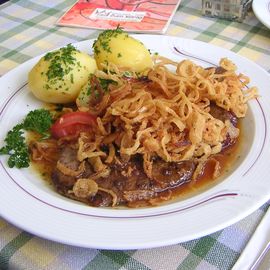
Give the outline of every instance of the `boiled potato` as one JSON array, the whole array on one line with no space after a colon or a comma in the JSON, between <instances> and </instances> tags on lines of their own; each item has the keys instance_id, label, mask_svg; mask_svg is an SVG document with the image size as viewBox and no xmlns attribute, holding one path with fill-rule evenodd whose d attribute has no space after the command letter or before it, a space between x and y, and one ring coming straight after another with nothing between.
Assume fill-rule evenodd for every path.
<instances>
[{"instance_id":1,"label":"boiled potato","mask_svg":"<svg viewBox=\"0 0 270 270\"><path fill-rule=\"evenodd\" d=\"M69 103L75 101L83 85L85 85L88 79L90 74L94 73L97 67L94 59L88 55L77 50L71 45L67 45L67 46L55 51L48 53L43 57L39 61L32 69L29 73L28 78L28 84L31 91L39 100L50 103Z\"/></svg>"},{"instance_id":2,"label":"boiled potato","mask_svg":"<svg viewBox=\"0 0 270 270\"><path fill-rule=\"evenodd\" d=\"M77 100L76 98L76 103L78 107L89 107L91 94L92 89L91 85L91 81L89 79L88 81L82 88L78 95Z\"/></svg>"},{"instance_id":3,"label":"boiled potato","mask_svg":"<svg viewBox=\"0 0 270 270\"><path fill-rule=\"evenodd\" d=\"M146 70L152 67L153 63L149 52L146 48L143 43L136 39L130 36L122 30L118 28L114 30L109 30L103 31L93 45L94 53L94 57L97 63L98 69L103 69L109 62L114 63L117 67L122 68L136 72L141 73Z\"/></svg>"}]
</instances>

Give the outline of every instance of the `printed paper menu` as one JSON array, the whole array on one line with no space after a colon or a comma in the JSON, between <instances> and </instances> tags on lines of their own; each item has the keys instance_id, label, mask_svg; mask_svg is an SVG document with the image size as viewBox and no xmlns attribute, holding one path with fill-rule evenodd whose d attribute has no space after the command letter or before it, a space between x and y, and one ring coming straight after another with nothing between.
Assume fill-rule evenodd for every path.
<instances>
[{"instance_id":1,"label":"printed paper menu","mask_svg":"<svg viewBox=\"0 0 270 270\"><path fill-rule=\"evenodd\" d=\"M149 32L164 33L166 30L173 16L179 5L181 0L105 0L78 0L57 22L58 25L64 26L83 27L97 29L114 29L118 26L126 31L141 32Z\"/></svg>"}]
</instances>

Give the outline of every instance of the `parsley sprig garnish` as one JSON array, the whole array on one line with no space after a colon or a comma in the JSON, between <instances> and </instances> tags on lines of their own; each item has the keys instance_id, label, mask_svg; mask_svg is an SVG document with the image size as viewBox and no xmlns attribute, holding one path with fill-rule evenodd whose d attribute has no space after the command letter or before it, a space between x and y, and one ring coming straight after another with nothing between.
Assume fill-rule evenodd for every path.
<instances>
[{"instance_id":1,"label":"parsley sprig garnish","mask_svg":"<svg viewBox=\"0 0 270 270\"><path fill-rule=\"evenodd\" d=\"M29 112L25 118L22 123L18 124L11 129L7 134L4 140L5 144L0 150L0 155L9 155L8 162L8 166L12 168L14 167L18 168L22 168L29 167L30 160L28 148L24 135L24 130L33 131L41 135L41 139L48 138L50 135L49 130L53 122L52 117L49 111L44 109L37 109Z\"/></svg>"},{"instance_id":2,"label":"parsley sprig garnish","mask_svg":"<svg viewBox=\"0 0 270 270\"><path fill-rule=\"evenodd\" d=\"M6 137L4 141L5 141L6 145L0 149L0 154L9 155L8 164L9 167L13 168L14 166L18 168L28 167L30 159L29 158L28 148L26 144L25 143L25 139L23 135L23 124L19 124L12 128L13 129L8 132Z\"/></svg>"},{"instance_id":3,"label":"parsley sprig garnish","mask_svg":"<svg viewBox=\"0 0 270 270\"><path fill-rule=\"evenodd\" d=\"M33 131L38 133L42 136L42 140L47 138L51 136L50 135L49 130L53 122L52 117L49 111L45 109L36 109L38 110L31 111L29 112L24 120L23 124L23 128L26 130Z\"/></svg>"}]
</instances>

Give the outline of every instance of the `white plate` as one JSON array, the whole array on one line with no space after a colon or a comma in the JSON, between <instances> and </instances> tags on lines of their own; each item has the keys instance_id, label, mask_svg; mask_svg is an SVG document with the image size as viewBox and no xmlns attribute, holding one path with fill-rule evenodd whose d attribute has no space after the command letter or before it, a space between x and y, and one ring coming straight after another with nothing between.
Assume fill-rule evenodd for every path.
<instances>
[{"instance_id":1,"label":"white plate","mask_svg":"<svg viewBox=\"0 0 270 270\"><path fill-rule=\"evenodd\" d=\"M139 209L111 209L93 208L65 198L57 194L47 185L30 169L11 169L6 166L6 156L1 156L0 163L0 213L2 217L22 229L42 237L63 243L84 247L107 249L126 249L149 248L173 244L197 238L212 233L236 222L253 212L270 198L270 169L269 162L270 158L269 135L270 108L269 104L270 96L269 88L270 80L268 73L254 63L227 50L201 42L173 37L146 35L135 35L153 52L157 52L172 59L179 61L185 58L190 58L199 64L206 66L217 65L220 58L227 57L235 62L241 72L249 76L252 80L252 85L258 86L261 96L258 100L252 100L249 104L249 112L244 124L244 145L242 154L236 163L233 172L215 186L193 197L158 207ZM31 60L11 71L0 79L1 91L0 118L1 133L0 140L1 145L8 130L17 123L32 109L40 107L40 103L33 98L27 87L27 74L40 57ZM92 40L74 44L81 50L91 53Z\"/></svg>"},{"instance_id":2,"label":"white plate","mask_svg":"<svg viewBox=\"0 0 270 270\"><path fill-rule=\"evenodd\" d=\"M252 6L254 13L259 20L267 27L270 29L270 0L253 0Z\"/></svg>"}]
</instances>

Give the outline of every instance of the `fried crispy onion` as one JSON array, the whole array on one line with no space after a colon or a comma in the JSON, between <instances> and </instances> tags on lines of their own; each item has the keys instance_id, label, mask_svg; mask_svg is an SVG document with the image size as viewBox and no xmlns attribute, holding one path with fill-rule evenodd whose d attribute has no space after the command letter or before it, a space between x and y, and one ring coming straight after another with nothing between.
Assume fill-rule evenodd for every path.
<instances>
[{"instance_id":1,"label":"fried crispy onion","mask_svg":"<svg viewBox=\"0 0 270 270\"><path fill-rule=\"evenodd\" d=\"M113 66L107 74L101 71L97 72L99 77L118 81L118 86L111 87L109 92L110 98L106 98L106 109L104 114L97 116L98 128L93 136L82 134L79 140L78 158L81 161L87 158L94 158L97 165L95 171L105 170L107 165L116 160L116 148L120 151L121 158L127 160L132 156L138 154L143 155L144 163L144 169L148 177L152 176L151 167L152 158L157 156L168 162L176 162L184 160L193 159L203 162L212 155L221 152L222 144L228 133L238 136L239 130L228 123L215 118L209 113L209 104L214 103L228 111L232 112L239 118L245 116L247 109L247 101L257 96L257 90L254 86L248 90L246 86L249 82L248 78L241 74L236 74L236 67L229 59L221 59L220 64L221 72L216 72L215 68L206 69L187 59L178 63L159 56L154 59L155 63L154 68L148 73L148 81L140 80L129 81L123 77L123 73ZM101 145L107 145L109 150L105 152L101 150ZM167 66L174 66L175 72Z\"/></svg>"},{"instance_id":2,"label":"fried crispy onion","mask_svg":"<svg viewBox=\"0 0 270 270\"><path fill-rule=\"evenodd\" d=\"M52 139L48 140L41 141L39 140L30 142L29 146L31 153L31 157L33 161L39 162L44 160L44 161L52 163L56 161L57 159L57 154L58 150L57 141Z\"/></svg>"}]
</instances>

